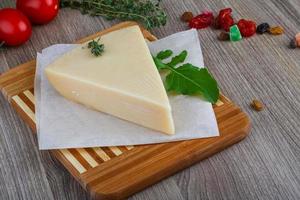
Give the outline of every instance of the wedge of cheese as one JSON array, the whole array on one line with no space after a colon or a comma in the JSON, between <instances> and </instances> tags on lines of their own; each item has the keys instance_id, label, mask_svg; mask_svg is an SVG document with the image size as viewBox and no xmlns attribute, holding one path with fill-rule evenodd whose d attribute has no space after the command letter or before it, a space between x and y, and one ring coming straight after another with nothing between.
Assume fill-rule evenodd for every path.
<instances>
[{"instance_id":1,"label":"wedge of cheese","mask_svg":"<svg viewBox=\"0 0 300 200\"><path fill-rule=\"evenodd\" d=\"M48 66L45 70L48 79L55 89L63 96L73 101L94 109L140 125L149 128L168 134L174 134L174 126L169 101L163 83L154 63L144 38L138 26L133 26L115 31L102 36L100 41L105 47L103 54L97 57L92 55L90 49L87 48L87 43L83 44L63 55Z\"/></svg>"}]
</instances>

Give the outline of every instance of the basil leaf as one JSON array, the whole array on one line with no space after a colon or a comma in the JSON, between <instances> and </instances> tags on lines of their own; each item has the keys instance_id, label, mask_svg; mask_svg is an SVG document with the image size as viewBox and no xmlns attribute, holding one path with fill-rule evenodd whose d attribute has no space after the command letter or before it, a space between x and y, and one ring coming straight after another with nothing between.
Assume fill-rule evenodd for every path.
<instances>
[{"instance_id":1,"label":"basil leaf","mask_svg":"<svg viewBox=\"0 0 300 200\"><path fill-rule=\"evenodd\" d=\"M216 103L219 97L219 89L216 81L210 74L207 69L203 68L198 68L190 64L185 64L177 68L169 68L172 72L166 76L166 87L167 91L174 91L180 94L187 95L202 94L204 98L208 101L212 103Z\"/></svg>"},{"instance_id":2,"label":"basil leaf","mask_svg":"<svg viewBox=\"0 0 300 200\"><path fill-rule=\"evenodd\" d=\"M168 63L166 64L171 67L175 67L176 65L184 62L187 56L187 51L185 50L183 51L178 55L172 58L172 60Z\"/></svg>"},{"instance_id":3,"label":"basil leaf","mask_svg":"<svg viewBox=\"0 0 300 200\"><path fill-rule=\"evenodd\" d=\"M153 57L154 62L158 70L161 70L169 68L168 67L168 66L161 61L161 60L156 57Z\"/></svg>"},{"instance_id":4,"label":"basil leaf","mask_svg":"<svg viewBox=\"0 0 300 200\"><path fill-rule=\"evenodd\" d=\"M184 62L186 58L188 53L184 50L178 55L172 58L170 62L166 64L162 62L162 59L167 57L171 53L165 53L169 51L168 50L164 51L161 51L157 56L153 57L155 63L158 70L167 70L169 71L166 77L165 82L165 86L167 91L174 91L178 93L178 94L189 95L201 94L206 100L212 103L216 103L219 97L219 90L217 82L208 71L207 69L203 68L199 68L189 63L183 65L177 68L176 67L177 64ZM158 56L160 54L159 59Z\"/></svg>"},{"instance_id":5,"label":"basil leaf","mask_svg":"<svg viewBox=\"0 0 300 200\"><path fill-rule=\"evenodd\" d=\"M163 60L169 58L173 53L173 51L168 49L169 50L161 51L159 52L156 57L157 58L161 60Z\"/></svg>"}]
</instances>

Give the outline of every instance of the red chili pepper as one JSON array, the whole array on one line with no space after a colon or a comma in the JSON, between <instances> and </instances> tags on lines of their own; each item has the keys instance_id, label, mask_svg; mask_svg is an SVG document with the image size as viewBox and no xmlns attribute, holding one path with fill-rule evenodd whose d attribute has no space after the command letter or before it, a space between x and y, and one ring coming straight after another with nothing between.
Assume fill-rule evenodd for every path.
<instances>
[{"instance_id":1,"label":"red chili pepper","mask_svg":"<svg viewBox=\"0 0 300 200\"><path fill-rule=\"evenodd\" d=\"M220 10L218 17L217 16L218 22L214 23L216 24L216 28L221 28L225 30L225 31L229 31L229 29L233 24L234 26L234 21L231 15L232 11L232 9L230 8L227 8Z\"/></svg>"},{"instance_id":2,"label":"red chili pepper","mask_svg":"<svg viewBox=\"0 0 300 200\"><path fill-rule=\"evenodd\" d=\"M250 37L256 33L256 23L254 21L242 19L240 20L239 20L238 24L237 24L241 33L243 37Z\"/></svg>"},{"instance_id":3,"label":"red chili pepper","mask_svg":"<svg viewBox=\"0 0 300 200\"><path fill-rule=\"evenodd\" d=\"M189 27L192 28L201 29L205 28L209 26L213 23L214 16L213 16L212 12L205 12L201 14L196 16L197 17L192 18L192 19L189 23Z\"/></svg>"}]
</instances>

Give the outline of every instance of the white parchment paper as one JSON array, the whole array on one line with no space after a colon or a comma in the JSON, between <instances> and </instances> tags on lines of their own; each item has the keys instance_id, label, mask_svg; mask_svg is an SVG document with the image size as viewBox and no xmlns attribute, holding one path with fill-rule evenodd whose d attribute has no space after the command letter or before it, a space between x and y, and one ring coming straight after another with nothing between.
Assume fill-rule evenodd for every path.
<instances>
[{"instance_id":1,"label":"white parchment paper","mask_svg":"<svg viewBox=\"0 0 300 200\"><path fill-rule=\"evenodd\" d=\"M36 116L39 146L40 149L54 149L105 146L133 145L142 144L157 143L211 137L219 135L216 119L211 104L202 100L198 97L194 97L179 95L169 97L176 130L176 134L171 136L119 119L113 116L92 110L81 105L70 101L58 94L48 81L44 73L45 67L63 54L75 47L77 45L63 44L59 44L48 47L38 54L35 85L36 107ZM175 53L179 53L183 50L188 50L187 62L188 62L200 67L204 66L200 44L196 29L177 33L165 38L148 44L152 54L155 54L161 50L172 49Z\"/></svg>"}]
</instances>

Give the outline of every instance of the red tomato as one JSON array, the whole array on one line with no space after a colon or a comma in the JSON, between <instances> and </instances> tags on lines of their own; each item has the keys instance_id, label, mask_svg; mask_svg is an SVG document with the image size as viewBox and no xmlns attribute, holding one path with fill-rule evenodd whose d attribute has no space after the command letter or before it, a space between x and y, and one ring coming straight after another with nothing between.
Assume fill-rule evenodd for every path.
<instances>
[{"instance_id":1,"label":"red tomato","mask_svg":"<svg viewBox=\"0 0 300 200\"><path fill-rule=\"evenodd\" d=\"M59 1L57 0L17 0L17 9L18 9L24 13L29 19L32 23L37 24L45 24L53 20L56 16L58 12L59 4L58 6Z\"/></svg>"},{"instance_id":2,"label":"red tomato","mask_svg":"<svg viewBox=\"0 0 300 200\"><path fill-rule=\"evenodd\" d=\"M24 15L19 11L15 9L9 8L4 9L0 10L0 43L4 41L4 44L10 46L16 46L20 45L24 43L30 38L32 31L31 25L29 21L25 15Z\"/></svg>"}]
</instances>

